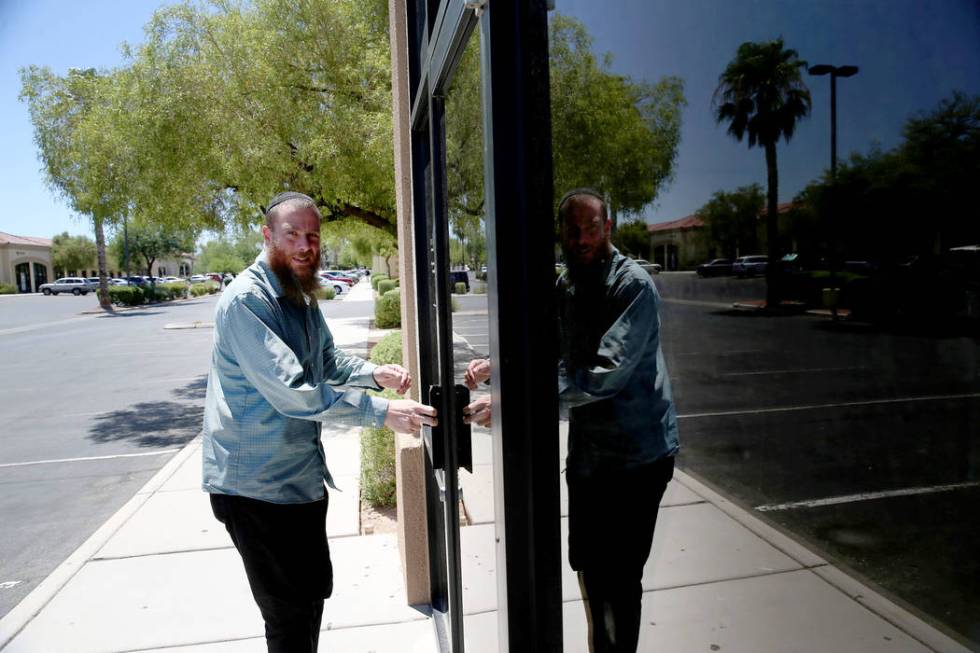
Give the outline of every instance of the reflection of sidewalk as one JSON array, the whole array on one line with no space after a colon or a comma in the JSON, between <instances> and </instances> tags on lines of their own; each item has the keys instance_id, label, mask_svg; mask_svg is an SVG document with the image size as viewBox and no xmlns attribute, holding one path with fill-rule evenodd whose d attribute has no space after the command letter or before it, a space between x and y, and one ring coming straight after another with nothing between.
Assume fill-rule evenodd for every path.
<instances>
[{"instance_id":1,"label":"reflection of sidewalk","mask_svg":"<svg viewBox=\"0 0 980 653\"><path fill-rule=\"evenodd\" d=\"M644 572L640 651L805 652L885 652L968 651L963 646L843 572L682 471L678 470L662 501L653 550ZM467 513L473 525L462 529L463 576L466 623L467 652L497 651L495 559L491 440L487 429L473 429L473 475L461 470L460 479ZM587 652L585 612L574 573L567 565L567 491L562 477L561 493L564 623L564 651ZM568 424L561 423L562 461ZM611 554L617 549L614 532L608 540ZM624 497L624 501L642 501L642 497Z\"/></svg>"},{"instance_id":2,"label":"reflection of sidewalk","mask_svg":"<svg viewBox=\"0 0 980 653\"><path fill-rule=\"evenodd\" d=\"M664 499L653 550L643 580L644 589L641 651L749 653L794 651L804 653L967 651L953 641L679 470ZM200 489L200 443L197 439L175 456L143 489L0 622L0 646L4 652L166 651L208 653L265 651L261 618L250 594L240 560L221 525L211 516L208 498ZM406 606L396 536L388 535L359 536L357 431L341 429L324 434L328 462L342 493L331 492L328 529L336 578L334 596L325 604L321 651L436 652L433 627L422 612ZM464 503L472 524L461 530L466 651L494 653L498 650L491 439L487 429L473 429L474 473L460 472ZM576 581L566 565L563 577L565 651L585 652L586 623ZM328 321L339 347L364 353L368 318ZM562 533L567 533L567 499L562 486ZM610 534L610 552L616 549L615 533Z\"/></svg>"}]
</instances>

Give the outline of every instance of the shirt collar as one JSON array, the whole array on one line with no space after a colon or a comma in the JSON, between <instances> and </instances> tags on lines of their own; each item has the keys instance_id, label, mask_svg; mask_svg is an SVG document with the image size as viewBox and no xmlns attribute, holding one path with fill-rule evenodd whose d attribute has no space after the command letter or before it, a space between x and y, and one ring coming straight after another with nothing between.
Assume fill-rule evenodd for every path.
<instances>
[{"instance_id":1,"label":"shirt collar","mask_svg":"<svg viewBox=\"0 0 980 653\"><path fill-rule=\"evenodd\" d=\"M255 263L262 272L266 279L266 281L271 288L277 298L284 297L285 293L277 276L270 266L268 258L268 252L264 249L255 259Z\"/></svg>"}]
</instances>

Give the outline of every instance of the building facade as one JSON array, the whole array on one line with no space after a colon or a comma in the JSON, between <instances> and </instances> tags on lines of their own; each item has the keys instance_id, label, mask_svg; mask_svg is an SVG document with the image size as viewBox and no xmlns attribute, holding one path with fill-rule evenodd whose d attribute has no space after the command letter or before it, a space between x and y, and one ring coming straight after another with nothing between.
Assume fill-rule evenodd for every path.
<instances>
[{"instance_id":1,"label":"building facade","mask_svg":"<svg viewBox=\"0 0 980 653\"><path fill-rule=\"evenodd\" d=\"M52 281L54 276L51 259L51 240L46 238L17 236L0 231L0 283L15 285L20 293L37 292L40 285Z\"/></svg>"},{"instance_id":2,"label":"building facade","mask_svg":"<svg viewBox=\"0 0 980 653\"><path fill-rule=\"evenodd\" d=\"M660 264L663 270L671 270L690 269L703 262L708 256L704 221L695 215L691 215L668 222L648 225L650 240L650 257L652 261Z\"/></svg>"}]
</instances>

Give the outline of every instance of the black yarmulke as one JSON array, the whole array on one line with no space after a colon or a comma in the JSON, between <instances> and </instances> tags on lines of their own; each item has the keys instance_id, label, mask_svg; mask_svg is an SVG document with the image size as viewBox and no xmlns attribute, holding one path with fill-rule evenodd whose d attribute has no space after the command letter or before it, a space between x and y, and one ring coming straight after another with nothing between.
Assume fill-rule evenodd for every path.
<instances>
[{"instance_id":1,"label":"black yarmulke","mask_svg":"<svg viewBox=\"0 0 980 653\"><path fill-rule=\"evenodd\" d=\"M287 191L278 194L271 199L266 209L267 214L276 206L290 200L298 199L313 202L312 198L302 193L291 191Z\"/></svg>"}]
</instances>

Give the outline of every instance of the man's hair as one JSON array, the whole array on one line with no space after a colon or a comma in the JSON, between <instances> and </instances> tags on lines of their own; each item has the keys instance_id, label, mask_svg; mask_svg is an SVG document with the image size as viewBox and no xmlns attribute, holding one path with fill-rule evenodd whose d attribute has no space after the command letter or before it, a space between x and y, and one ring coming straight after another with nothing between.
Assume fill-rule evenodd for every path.
<instances>
[{"instance_id":1,"label":"man's hair","mask_svg":"<svg viewBox=\"0 0 980 653\"><path fill-rule=\"evenodd\" d=\"M601 219L605 222L608 218L608 209L604 198L596 189L585 187L581 187L572 189L564 194L558 204L558 216L560 224L564 223L569 214L570 208L576 203L578 198L587 197L591 197L599 201Z\"/></svg>"},{"instance_id":2,"label":"man's hair","mask_svg":"<svg viewBox=\"0 0 980 653\"><path fill-rule=\"evenodd\" d=\"M319 219L321 216L316 204L312 198L302 193L291 191L287 191L277 195L270 200L265 212L265 224L270 227L273 227L276 219L279 214L285 212L291 212L304 209L312 209Z\"/></svg>"}]
</instances>

